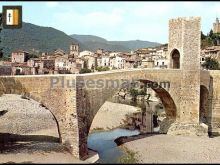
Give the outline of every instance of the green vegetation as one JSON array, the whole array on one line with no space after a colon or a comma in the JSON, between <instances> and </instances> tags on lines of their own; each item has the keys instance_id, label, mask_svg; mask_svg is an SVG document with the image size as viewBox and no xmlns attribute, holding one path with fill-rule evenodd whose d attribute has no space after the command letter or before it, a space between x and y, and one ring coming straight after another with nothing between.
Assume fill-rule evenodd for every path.
<instances>
[{"instance_id":1,"label":"green vegetation","mask_svg":"<svg viewBox=\"0 0 220 165\"><path fill-rule=\"evenodd\" d=\"M38 26L30 23L24 23L24 21L21 29L3 29L1 33L2 43L1 47L4 47L3 52L5 57L9 57L12 51L14 51L17 49L22 49L34 54L39 54L42 52L52 52L58 48L62 49L67 52L69 52L69 45L74 42L80 44L80 51L85 50L95 51L100 48L111 51L127 51L134 50L138 48L147 47L153 47L161 44L147 41L141 41L137 40L133 41L108 41L102 38L96 36L82 35L72 35L70 36L61 31L54 28Z\"/></svg>"},{"instance_id":2,"label":"green vegetation","mask_svg":"<svg viewBox=\"0 0 220 165\"><path fill-rule=\"evenodd\" d=\"M213 33L213 32L211 29L210 32L206 35L202 33L204 32L201 32L201 48L204 49L207 47L212 46L216 46L219 41L220 44L220 33Z\"/></svg>"},{"instance_id":3,"label":"green vegetation","mask_svg":"<svg viewBox=\"0 0 220 165\"><path fill-rule=\"evenodd\" d=\"M105 39L97 36L91 35L79 35L75 34L70 36L76 39L88 47L88 50L92 51L96 51L97 49L101 48L105 50L114 51L128 51L135 50L141 48L152 47L159 46L160 44L160 43L145 41L138 40L124 41L108 41Z\"/></svg>"},{"instance_id":4,"label":"green vegetation","mask_svg":"<svg viewBox=\"0 0 220 165\"><path fill-rule=\"evenodd\" d=\"M143 90L139 91L138 95L146 95L147 94L145 90L141 89Z\"/></svg>"},{"instance_id":5,"label":"green vegetation","mask_svg":"<svg viewBox=\"0 0 220 165\"><path fill-rule=\"evenodd\" d=\"M204 63L202 65L203 67L209 70L220 70L219 63L217 60L209 57L207 58L206 58Z\"/></svg>"},{"instance_id":6,"label":"green vegetation","mask_svg":"<svg viewBox=\"0 0 220 165\"><path fill-rule=\"evenodd\" d=\"M0 61L10 61L10 58L8 57L2 56L0 59ZM1 53L1 52L0 51L0 53Z\"/></svg>"},{"instance_id":7,"label":"green vegetation","mask_svg":"<svg viewBox=\"0 0 220 165\"><path fill-rule=\"evenodd\" d=\"M131 95L135 100L137 96L140 95L146 95L147 94L145 90L143 89L139 91L139 90L132 88L129 90L130 95Z\"/></svg>"},{"instance_id":8,"label":"green vegetation","mask_svg":"<svg viewBox=\"0 0 220 165\"><path fill-rule=\"evenodd\" d=\"M133 164L138 163L137 156L136 158L137 152L135 152L131 151L124 147L121 147L124 152L125 155L122 156L119 161L121 162L119 163L126 164Z\"/></svg>"},{"instance_id":9,"label":"green vegetation","mask_svg":"<svg viewBox=\"0 0 220 165\"><path fill-rule=\"evenodd\" d=\"M82 68L79 73L82 74L87 73L91 73L93 71L87 68Z\"/></svg>"},{"instance_id":10,"label":"green vegetation","mask_svg":"<svg viewBox=\"0 0 220 165\"><path fill-rule=\"evenodd\" d=\"M89 132L92 133L102 132L106 131L102 128L101 128L98 127L93 129Z\"/></svg>"},{"instance_id":11,"label":"green vegetation","mask_svg":"<svg viewBox=\"0 0 220 165\"><path fill-rule=\"evenodd\" d=\"M131 96L134 98L136 98L138 95L138 90L133 88L131 90L130 88L130 92L129 90Z\"/></svg>"},{"instance_id":12,"label":"green vegetation","mask_svg":"<svg viewBox=\"0 0 220 165\"><path fill-rule=\"evenodd\" d=\"M43 27L28 23L23 23L22 28L20 29L3 29L1 33L2 43L5 58L11 56L11 52L16 50L17 49L22 49L34 54L38 54L42 52L52 52L57 49L59 48L65 50L63 51L69 52L69 47L72 42L75 42L80 44L81 51L83 48L83 50L88 48L78 41L78 40L74 39L63 32L50 27Z\"/></svg>"},{"instance_id":13,"label":"green vegetation","mask_svg":"<svg viewBox=\"0 0 220 165\"><path fill-rule=\"evenodd\" d=\"M111 69L109 67L105 67L99 66L101 67L96 67L96 69L98 72L105 71L107 71Z\"/></svg>"}]
</instances>

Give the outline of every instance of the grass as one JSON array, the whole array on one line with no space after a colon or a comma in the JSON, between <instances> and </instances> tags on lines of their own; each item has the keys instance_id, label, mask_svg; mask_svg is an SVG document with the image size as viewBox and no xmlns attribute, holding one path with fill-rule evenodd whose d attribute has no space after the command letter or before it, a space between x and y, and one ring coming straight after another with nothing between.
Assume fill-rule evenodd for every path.
<instances>
[{"instance_id":1,"label":"grass","mask_svg":"<svg viewBox=\"0 0 220 165\"><path fill-rule=\"evenodd\" d=\"M105 131L104 128L100 128L99 127L92 129L90 133L94 133L101 132Z\"/></svg>"},{"instance_id":2,"label":"grass","mask_svg":"<svg viewBox=\"0 0 220 165\"><path fill-rule=\"evenodd\" d=\"M137 156L138 153L136 152L132 152L134 151L129 150L125 147L119 147L123 150L124 154L121 158L120 156L120 163L125 164L134 164L138 163Z\"/></svg>"}]
</instances>

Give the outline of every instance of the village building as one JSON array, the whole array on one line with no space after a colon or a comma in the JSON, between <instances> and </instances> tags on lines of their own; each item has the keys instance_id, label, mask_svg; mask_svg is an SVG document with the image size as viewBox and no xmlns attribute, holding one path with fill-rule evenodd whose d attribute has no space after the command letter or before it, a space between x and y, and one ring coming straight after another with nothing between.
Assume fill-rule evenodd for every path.
<instances>
[{"instance_id":1,"label":"village building","mask_svg":"<svg viewBox=\"0 0 220 165\"><path fill-rule=\"evenodd\" d=\"M14 63L22 63L27 62L27 61L29 58L29 53L26 51L21 50L17 50L13 52L12 51L11 58L11 62Z\"/></svg>"},{"instance_id":2,"label":"village building","mask_svg":"<svg viewBox=\"0 0 220 165\"><path fill-rule=\"evenodd\" d=\"M141 67L144 68L153 68L154 66L154 61L150 59L142 59L141 63Z\"/></svg>"},{"instance_id":3,"label":"village building","mask_svg":"<svg viewBox=\"0 0 220 165\"><path fill-rule=\"evenodd\" d=\"M85 66L83 67L93 70L97 67L96 59L98 59L92 55L84 55L83 58L85 62Z\"/></svg>"},{"instance_id":4,"label":"village building","mask_svg":"<svg viewBox=\"0 0 220 165\"><path fill-rule=\"evenodd\" d=\"M168 61L169 63L168 59L167 59L163 57L159 58L158 58L154 60L154 67L160 69L168 68Z\"/></svg>"},{"instance_id":5,"label":"village building","mask_svg":"<svg viewBox=\"0 0 220 165\"><path fill-rule=\"evenodd\" d=\"M83 51L79 53L79 57L83 57L84 56L89 55L93 56L94 54L94 52L86 50L84 51Z\"/></svg>"},{"instance_id":6,"label":"village building","mask_svg":"<svg viewBox=\"0 0 220 165\"><path fill-rule=\"evenodd\" d=\"M200 58L200 62L202 65L205 61L205 59L209 57L215 59L220 62L220 46L210 46L212 47L208 47L202 50L201 49Z\"/></svg>"}]
</instances>

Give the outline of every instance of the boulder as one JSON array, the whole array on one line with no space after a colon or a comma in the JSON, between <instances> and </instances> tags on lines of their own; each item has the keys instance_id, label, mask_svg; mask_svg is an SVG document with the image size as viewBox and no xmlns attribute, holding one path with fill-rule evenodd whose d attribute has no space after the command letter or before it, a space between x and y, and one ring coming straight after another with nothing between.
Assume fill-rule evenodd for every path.
<instances>
[{"instance_id":1,"label":"boulder","mask_svg":"<svg viewBox=\"0 0 220 165\"><path fill-rule=\"evenodd\" d=\"M159 132L162 133L167 133L171 126L171 124L175 122L175 119L169 118L164 118L160 123L160 128Z\"/></svg>"},{"instance_id":2,"label":"boulder","mask_svg":"<svg viewBox=\"0 0 220 165\"><path fill-rule=\"evenodd\" d=\"M208 126L206 124L202 123L198 124L190 123L178 123L176 122L172 124L171 125L167 133L167 134L171 135L175 135L192 136L208 136Z\"/></svg>"}]
</instances>

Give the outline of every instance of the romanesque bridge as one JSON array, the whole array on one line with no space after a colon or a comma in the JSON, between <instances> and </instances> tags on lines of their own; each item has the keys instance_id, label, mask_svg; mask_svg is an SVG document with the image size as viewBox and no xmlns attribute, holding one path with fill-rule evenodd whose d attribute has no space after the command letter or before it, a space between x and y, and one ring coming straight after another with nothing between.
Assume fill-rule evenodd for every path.
<instances>
[{"instance_id":1,"label":"romanesque bridge","mask_svg":"<svg viewBox=\"0 0 220 165\"><path fill-rule=\"evenodd\" d=\"M171 134L183 134L182 129L193 131L197 134L197 130L201 130L204 126L200 125L203 123L209 126L209 131L214 131L219 126L220 120L220 82L220 71L206 71L200 69L200 18L181 18L169 20L169 42L168 49L170 65L169 69L138 69L110 71L97 73L74 75L54 75L6 76L0 77L0 94L15 94L24 95L33 99L41 103L50 110L56 120L61 143L68 147L75 156L82 159L86 157L88 153L87 142L88 133L93 119L100 107L117 92L125 80L139 80L143 82L169 82L169 88L160 88L154 89L162 101L167 115L167 119L172 119L173 122L167 132ZM118 88L113 87L97 86L93 84L96 83L100 85L100 81L104 82L118 79L119 84ZM78 85L77 82L82 82L89 83L90 87Z\"/></svg>"},{"instance_id":2,"label":"romanesque bridge","mask_svg":"<svg viewBox=\"0 0 220 165\"><path fill-rule=\"evenodd\" d=\"M69 148L75 156L82 158L87 155L87 138L92 121L97 112L104 102L113 96L117 92L119 88L103 88L93 87L91 83L101 80L108 82L107 80L121 80L121 85L124 80L130 80L134 79L139 80L147 80L155 82L170 82L170 87L167 89L161 88L155 89L156 92L161 99L166 110L167 118L175 119L175 123L183 123L199 125L199 123L203 122L200 113L206 112L202 116L205 117L209 120L204 121L211 128L217 126L220 121L220 96L219 89L220 71L199 71L200 79L198 88L193 96L193 92L188 89L184 92L181 85L183 71L180 69L165 69L161 70L155 69L136 69L130 70L111 71L99 73L78 75L47 75L25 76L6 76L0 78L0 94L15 94L24 95L33 99L41 103L48 108L56 120L61 142ZM84 86L83 88L71 85L72 83L79 81L90 82L91 88ZM187 80L191 84L191 79ZM200 99L202 99L202 104L200 104ZM189 88L193 88L190 84Z\"/></svg>"}]
</instances>

